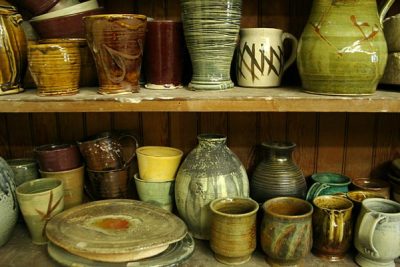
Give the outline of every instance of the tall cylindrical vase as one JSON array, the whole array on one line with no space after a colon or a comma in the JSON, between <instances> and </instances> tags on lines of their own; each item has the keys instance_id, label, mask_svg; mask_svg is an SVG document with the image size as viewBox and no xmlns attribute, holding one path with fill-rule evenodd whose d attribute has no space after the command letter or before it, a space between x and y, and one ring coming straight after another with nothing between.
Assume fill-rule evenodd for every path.
<instances>
[{"instance_id":1,"label":"tall cylindrical vase","mask_svg":"<svg viewBox=\"0 0 400 267\"><path fill-rule=\"evenodd\" d=\"M215 134L202 134L198 136L199 145L190 152L181 165L178 171L175 183L175 199L177 208L180 215L186 223L189 229L195 238L202 239L209 239L210 235L210 221L211 217L209 205L212 200L224 197L249 197L249 184L246 171L239 159L226 145L226 136Z\"/></svg>"},{"instance_id":2,"label":"tall cylindrical vase","mask_svg":"<svg viewBox=\"0 0 400 267\"><path fill-rule=\"evenodd\" d=\"M240 26L242 4L242 0L181 0L182 19L184 28L184 35L191 59L193 68L193 74L192 79L189 85L189 89L200 90L214 90L230 88L234 86L230 76L230 72L231 64L238 38Z\"/></svg>"},{"instance_id":3,"label":"tall cylindrical vase","mask_svg":"<svg viewBox=\"0 0 400 267\"><path fill-rule=\"evenodd\" d=\"M250 183L251 197L260 203L262 203L271 198L282 196L290 196L304 199L306 195L307 187L304 175L299 167L292 161L292 153L296 145L291 142L267 142L262 144L263 147L266 151L266 157L257 165Z\"/></svg>"}]
</instances>

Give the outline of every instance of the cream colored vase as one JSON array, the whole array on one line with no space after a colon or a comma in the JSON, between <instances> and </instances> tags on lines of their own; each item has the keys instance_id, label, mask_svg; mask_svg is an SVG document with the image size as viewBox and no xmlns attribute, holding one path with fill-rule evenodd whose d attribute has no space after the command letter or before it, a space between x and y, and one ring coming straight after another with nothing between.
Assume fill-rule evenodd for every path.
<instances>
[{"instance_id":1,"label":"cream colored vase","mask_svg":"<svg viewBox=\"0 0 400 267\"><path fill-rule=\"evenodd\" d=\"M355 229L354 242L356 248L359 252L355 259L358 264L363 267L372 267L379 266L390 267L395 266L394 259L400 256L400 204L394 201L378 198L370 198L363 201L360 213L358 217Z\"/></svg>"},{"instance_id":2,"label":"cream colored vase","mask_svg":"<svg viewBox=\"0 0 400 267\"><path fill-rule=\"evenodd\" d=\"M373 94L376 90L378 83L383 75L387 59L387 47L384 35L382 31L382 21L389 7L393 4L394 0L387 0L379 15L376 0L351 1L347 0L342 1L334 0L314 0L310 16L299 41L297 64L302 82L303 90L310 93L337 95L366 95Z\"/></svg>"}]
</instances>

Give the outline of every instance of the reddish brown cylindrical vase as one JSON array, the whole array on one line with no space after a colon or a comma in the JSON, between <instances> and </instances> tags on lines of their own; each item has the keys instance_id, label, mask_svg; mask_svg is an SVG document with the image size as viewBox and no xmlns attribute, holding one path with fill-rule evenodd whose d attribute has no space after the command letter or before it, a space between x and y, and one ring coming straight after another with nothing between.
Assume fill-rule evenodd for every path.
<instances>
[{"instance_id":1,"label":"reddish brown cylindrical vase","mask_svg":"<svg viewBox=\"0 0 400 267\"><path fill-rule=\"evenodd\" d=\"M98 93L103 94L111 94L131 92L139 92L139 80L145 37L147 17L143 15L129 14L108 14L106 15L98 15L88 16L84 18L86 37L89 47L93 54L96 65L99 82L99 88Z\"/></svg>"},{"instance_id":2,"label":"reddish brown cylindrical vase","mask_svg":"<svg viewBox=\"0 0 400 267\"><path fill-rule=\"evenodd\" d=\"M168 20L155 20L147 22L147 30L145 46L145 61L144 59L145 74L147 82L145 87L151 89L174 89L180 87L182 83L182 79L184 55L184 40L182 23L178 21Z\"/></svg>"}]
</instances>

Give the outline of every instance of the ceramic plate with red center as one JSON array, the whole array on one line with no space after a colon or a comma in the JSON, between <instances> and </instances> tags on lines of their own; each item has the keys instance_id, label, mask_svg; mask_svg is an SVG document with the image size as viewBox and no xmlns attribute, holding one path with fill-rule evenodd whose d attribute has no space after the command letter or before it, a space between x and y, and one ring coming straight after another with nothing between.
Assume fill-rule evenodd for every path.
<instances>
[{"instance_id":1,"label":"ceramic plate with red center","mask_svg":"<svg viewBox=\"0 0 400 267\"><path fill-rule=\"evenodd\" d=\"M187 228L184 222L180 218L169 212L149 204L135 200L121 199L113 199L90 202L67 210L53 217L48 223L46 229L46 233L49 240L56 245L76 255L89 259L107 262L116 262L133 261L157 255L167 249L170 244L182 240L187 233Z\"/></svg>"}]
</instances>

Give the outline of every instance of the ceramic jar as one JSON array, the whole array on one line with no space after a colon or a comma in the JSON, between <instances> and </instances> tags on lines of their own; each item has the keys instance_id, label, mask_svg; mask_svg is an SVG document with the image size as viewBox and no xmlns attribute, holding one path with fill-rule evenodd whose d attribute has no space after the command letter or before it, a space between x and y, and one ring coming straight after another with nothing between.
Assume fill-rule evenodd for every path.
<instances>
[{"instance_id":1,"label":"ceramic jar","mask_svg":"<svg viewBox=\"0 0 400 267\"><path fill-rule=\"evenodd\" d=\"M305 199L307 187L305 178L300 168L292 161L292 153L296 145L291 142L266 142L261 144L267 155L262 160L256 167L254 171L253 176L250 182L250 189L252 198L261 203L269 199L280 196L291 196Z\"/></svg>"},{"instance_id":2,"label":"ceramic jar","mask_svg":"<svg viewBox=\"0 0 400 267\"><path fill-rule=\"evenodd\" d=\"M0 157L0 212L1 216L0 225L0 247L4 245L10 238L15 226L17 222L18 214L19 210L15 190L16 190L13 171L4 159Z\"/></svg>"},{"instance_id":3,"label":"ceramic jar","mask_svg":"<svg viewBox=\"0 0 400 267\"><path fill-rule=\"evenodd\" d=\"M234 86L230 76L231 61L233 57L239 34L242 6L242 0L181 0L182 19L183 23L185 39L191 59L193 68L193 72L192 79L189 85L189 89L200 90L213 90L230 88Z\"/></svg>"},{"instance_id":4,"label":"ceramic jar","mask_svg":"<svg viewBox=\"0 0 400 267\"><path fill-rule=\"evenodd\" d=\"M0 3L0 63L0 95L17 93L23 91L21 85L26 68L27 58L27 43L23 29L21 25L23 20L20 14L17 14L17 9L9 4L5 1L1 0Z\"/></svg>"},{"instance_id":5,"label":"ceramic jar","mask_svg":"<svg viewBox=\"0 0 400 267\"><path fill-rule=\"evenodd\" d=\"M382 29L382 21L388 8L395 1L388 1L378 17L377 0L348 1L314 0L310 16L299 41L297 64L302 82L303 90L310 93L337 95L369 95L374 93L380 80L383 75L387 59L387 48L385 39Z\"/></svg>"},{"instance_id":6,"label":"ceramic jar","mask_svg":"<svg viewBox=\"0 0 400 267\"><path fill-rule=\"evenodd\" d=\"M226 137L218 134L199 134L198 139L199 143L186 157L178 170L175 183L175 199L177 208L181 217L186 223L195 238L204 239L209 239L210 233L210 214L209 203L215 199L225 197L249 197L249 183L246 171L239 159L226 145Z\"/></svg>"}]
</instances>

